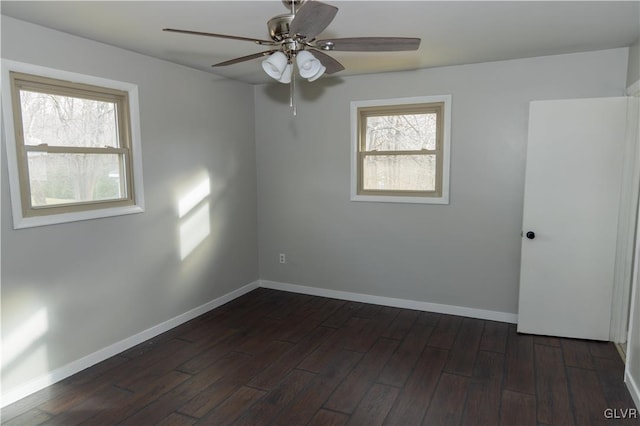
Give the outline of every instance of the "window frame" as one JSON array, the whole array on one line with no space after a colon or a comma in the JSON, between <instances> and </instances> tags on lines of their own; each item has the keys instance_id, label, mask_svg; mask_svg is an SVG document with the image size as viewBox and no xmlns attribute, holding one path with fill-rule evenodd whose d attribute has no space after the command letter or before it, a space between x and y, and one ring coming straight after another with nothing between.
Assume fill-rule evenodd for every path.
<instances>
[{"instance_id":1,"label":"window frame","mask_svg":"<svg viewBox=\"0 0 640 426\"><path fill-rule=\"evenodd\" d=\"M3 96L3 104L8 170L14 229L24 228L144 212L144 206L138 97L137 86L133 84L7 60L2 60L2 78L10 84L10 96ZM40 145L26 145L22 133L22 116L15 113L21 112L19 94L20 89L32 90L64 96L70 96L115 103L117 116L119 147L71 147ZM28 152L117 154L122 156L124 163L121 167L127 197L105 200L85 201L47 206L31 206L31 185L28 174Z\"/></svg>"},{"instance_id":2,"label":"window frame","mask_svg":"<svg viewBox=\"0 0 640 426\"><path fill-rule=\"evenodd\" d=\"M449 204L450 132L451 110L451 95L446 95L410 97L378 100L355 101L351 102L351 201L435 204ZM396 151L365 151L366 142L364 138L366 126L365 118L373 116L410 114L421 113L432 113L437 111L439 131L436 136L436 150ZM367 190L362 188L363 172L363 161L367 156L376 155L436 155L436 191L388 190Z\"/></svg>"}]
</instances>

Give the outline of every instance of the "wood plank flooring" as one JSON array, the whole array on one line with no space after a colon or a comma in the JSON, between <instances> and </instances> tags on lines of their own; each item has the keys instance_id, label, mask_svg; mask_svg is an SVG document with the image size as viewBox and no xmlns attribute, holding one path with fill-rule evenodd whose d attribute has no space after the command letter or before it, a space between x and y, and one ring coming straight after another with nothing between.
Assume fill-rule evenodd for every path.
<instances>
[{"instance_id":1,"label":"wood plank flooring","mask_svg":"<svg viewBox=\"0 0 640 426\"><path fill-rule=\"evenodd\" d=\"M624 367L614 344L516 334L515 325L260 289L256 290L223 306L4 408L1 412L3 425L272 425L537 425L640 425L640 419L606 419L605 408L616 418L635 406L622 380Z\"/></svg>"}]
</instances>

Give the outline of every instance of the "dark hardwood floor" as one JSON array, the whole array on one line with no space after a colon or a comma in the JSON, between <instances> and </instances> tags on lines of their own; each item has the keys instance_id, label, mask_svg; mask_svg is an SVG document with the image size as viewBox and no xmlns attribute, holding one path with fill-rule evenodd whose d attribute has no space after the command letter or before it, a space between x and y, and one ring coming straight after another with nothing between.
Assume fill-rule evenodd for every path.
<instances>
[{"instance_id":1,"label":"dark hardwood floor","mask_svg":"<svg viewBox=\"0 0 640 426\"><path fill-rule=\"evenodd\" d=\"M605 418L621 416L635 406L622 380L624 366L613 344L516 334L515 325L324 298L263 289L258 289L221 307L2 409L3 425L193 425L448 425L640 425L640 419Z\"/></svg>"}]
</instances>

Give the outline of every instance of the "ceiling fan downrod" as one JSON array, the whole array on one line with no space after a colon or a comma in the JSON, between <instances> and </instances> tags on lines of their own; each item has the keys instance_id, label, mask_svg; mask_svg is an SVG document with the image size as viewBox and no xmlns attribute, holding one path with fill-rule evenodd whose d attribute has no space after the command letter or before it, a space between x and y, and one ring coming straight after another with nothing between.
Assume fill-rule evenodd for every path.
<instances>
[{"instance_id":1,"label":"ceiling fan downrod","mask_svg":"<svg viewBox=\"0 0 640 426\"><path fill-rule=\"evenodd\" d=\"M290 10L292 14L295 14L295 10L305 1L303 0L281 0L284 5Z\"/></svg>"}]
</instances>

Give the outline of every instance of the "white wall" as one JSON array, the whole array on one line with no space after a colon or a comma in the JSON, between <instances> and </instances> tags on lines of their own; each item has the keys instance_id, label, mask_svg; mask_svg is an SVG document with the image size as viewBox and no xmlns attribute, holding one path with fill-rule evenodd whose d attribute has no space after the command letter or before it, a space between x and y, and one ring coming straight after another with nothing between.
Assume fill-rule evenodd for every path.
<instances>
[{"instance_id":1,"label":"white wall","mask_svg":"<svg viewBox=\"0 0 640 426\"><path fill-rule=\"evenodd\" d=\"M258 188L260 279L322 288L511 313L517 313L517 305L528 104L531 100L611 96L619 96L625 93L628 48L594 52L344 78L324 78L312 84L299 84L296 118L288 110L287 88L264 85L256 88L256 137ZM451 201L450 206L349 202L349 101L440 94L452 94L452 118ZM278 264L278 253L287 253L287 264Z\"/></svg>"},{"instance_id":2,"label":"white wall","mask_svg":"<svg viewBox=\"0 0 640 426\"><path fill-rule=\"evenodd\" d=\"M2 336L4 342L24 339L25 349L2 370L3 393L9 393L18 386L87 355L127 338L255 281L258 277L253 88L249 85L218 79L209 74L40 27L2 16L2 58L139 84L146 213L13 231L6 168L5 134L2 130L1 230L2 234ZM210 179L211 193L198 207L200 214L178 218L177 201L205 179ZM203 242L185 258L181 259L181 226L194 217L203 219L194 227L197 233L209 228L210 232L202 235Z\"/></svg>"}]
</instances>

